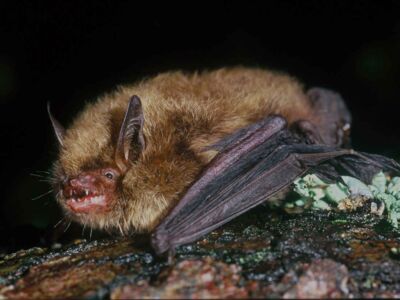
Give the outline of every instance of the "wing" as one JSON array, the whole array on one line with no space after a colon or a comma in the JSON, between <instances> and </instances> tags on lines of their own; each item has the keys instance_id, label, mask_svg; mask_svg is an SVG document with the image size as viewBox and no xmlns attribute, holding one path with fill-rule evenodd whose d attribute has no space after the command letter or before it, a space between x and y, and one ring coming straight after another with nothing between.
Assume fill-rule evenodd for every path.
<instances>
[{"instance_id":1,"label":"wing","mask_svg":"<svg viewBox=\"0 0 400 300\"><path fill-rule=\"evenodd\" d=\"M203 172L194 184L190 187L177 205L155 230L152 236L152 246L159 255L178 246L195 241L202 236L265 201L283 196L291 187L292 181L308 172L316 173L320 177L329 182L341 180L340 174L346 173L368 183L379 170L391 171L400 174L400 165L395 161L379 155L368 154L340 148L351 146L349 137L351 122L351 116L341 96L330 90L315 87L307 92L313 112L310 118L314 121L301 120L291 125L289 131L285 120L278 116L270 116L227 137L211 147L220 151Z\"/></svg>"},{"instance_id":2,"label":"wing","mask_svg":"<svg viewBox=\"0 0 400 300\"><path fill-rule=\"evenodd\" d=\"M369 179L381 169L400 172L400 166L394 161L381 156L355 152L354 150L335 147L322 144L306 144L296 137L287 129L285 120L278 116L272 116L235 134L219 145L222 150L211 162L198 179L189 189L177 205L159 225L152 235L152 245L158 254L173 249L177 246L195 241L204 235L263 202L287 191L294 180L311 170L326 178L334 179L339 177L337 170L342 170L364 180Z\"/></svg>"}]
</instances>

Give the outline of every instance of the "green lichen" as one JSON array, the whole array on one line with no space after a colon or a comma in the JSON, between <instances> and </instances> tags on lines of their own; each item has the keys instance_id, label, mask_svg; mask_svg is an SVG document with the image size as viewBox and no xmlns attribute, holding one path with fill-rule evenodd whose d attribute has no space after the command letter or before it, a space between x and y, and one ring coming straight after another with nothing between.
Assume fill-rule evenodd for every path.
<instances>
[{"instance_id":1,"label":"green lichen","mask_svg":"<svg viewBox=\"0 0 400 300\"><path fill-rule=\"evenodd\" d=\"M400 177L395 177L389 180L381 171L373 178L372 183L369 188L375 198L383 202L387 213L387 219L390 224L398 230L399 224L398 224L400 217Z\"/></svg>"},{"instance_id":2,"label":"green lichen","mask_svg":"<svg viewBox=\"0 0 400 300\"><path fill-rule=\"evenodd\" d=\"M399 229L400 211L400 177L387 178L383 172L380 172L373 177L371 185L367 185L355 178L348 176L342 176L343 183L328 184L323 181L314 174L310 174L297 179L294 183L294 191L301 197L285 201L284 208L290 211L296 208L319 210L329 210L336 209L340 203L346 200L359 198L368 199L375 199L381 201L385 206L385 210L388 222L395 228ZM311 203L308 207L306 203Z\"/></svg>"}]
</instances>

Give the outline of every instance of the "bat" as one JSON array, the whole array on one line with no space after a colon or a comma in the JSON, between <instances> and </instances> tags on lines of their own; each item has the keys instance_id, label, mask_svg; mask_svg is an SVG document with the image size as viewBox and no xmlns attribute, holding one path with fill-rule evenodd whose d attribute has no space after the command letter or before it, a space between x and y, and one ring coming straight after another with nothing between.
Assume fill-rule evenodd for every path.
<instances>
[{"instance_id":1,"label":"bat","mask_svg":"<svg viewBox=\"0 0 400 300\"><path fill-rule=\"evenodd\" d=\"M47 108L59 145L59 156L53 166L54 187L56 198L67 218L90 227L124 235L147 232L151 234L151 243L157 254L172 252L177 246L195 241L204 235L263 202L283 198L296 178L312 171L329 183L340 180L340 174L349 174L368 183L379 170L400 174L400 165L394 160L378 155L359 152L351 149L350 136L351 116L341 96L327 89L313 88L305 92L301 84L295 79L282 73L266 70L239 67L192 74L177 72L164 73L138 83L120 87L113 92L102 96L94 103L88 104L76 118L68 129L64 129Z\"/></svg>"}]
</instances>

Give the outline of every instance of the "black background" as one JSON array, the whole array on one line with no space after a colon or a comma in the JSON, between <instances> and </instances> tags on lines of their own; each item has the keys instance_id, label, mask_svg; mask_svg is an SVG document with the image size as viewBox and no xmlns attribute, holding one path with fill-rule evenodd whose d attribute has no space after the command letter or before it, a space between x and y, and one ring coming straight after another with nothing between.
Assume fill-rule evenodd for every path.
<instances>
[{"instance_id":1,"label":"black background","mask_svg":"<svg viewBox=\"0 0 400 300\"><path fill-rule=\"evenodd\" d=\"M1 199L0 232L5 250L46 243L43 237L62 216L51 196L31 201L36 196L48 190L48 186L29 174L49 169L57 151L45 108L47 100L51 102L54 113L63 124L67 125L86 102L121 83L133 81L162 71L174 69L200 70L232 65L241 65L265 67L286 71L300 78L307 86L323 86L339 91L345 98L354 116L353 143L355 148L381 153L395 157L400 157L399 133L400 95L400 6L398 1L260 1L220 2L188 1L180 3L165 1L161 4L151 1L145 4L134 1L53 1L48 3L36 1L16 1L12 4L0 4L1 23L0 50L0 112L1 162L0 171Z\"/></svg>"}]
</instances>

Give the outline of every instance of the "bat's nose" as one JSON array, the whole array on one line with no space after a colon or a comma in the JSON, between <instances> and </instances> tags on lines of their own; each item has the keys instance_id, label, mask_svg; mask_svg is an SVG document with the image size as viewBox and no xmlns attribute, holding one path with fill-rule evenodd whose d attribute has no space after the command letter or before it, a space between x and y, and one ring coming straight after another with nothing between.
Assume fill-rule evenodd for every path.
<instances>
[{"instance_id":1,"label":"bat's nose","mask_svg":"<svg viewBox=\"0 0 400 300\"><path fill-rule=\"evenodd\" d=\"M69 182L70 186L75 187L86 187L93 184L94 183L96 179L95 176L88 174L81 174L77 177L72 179L71 178Z\"/></svg>"}]
</instances>

